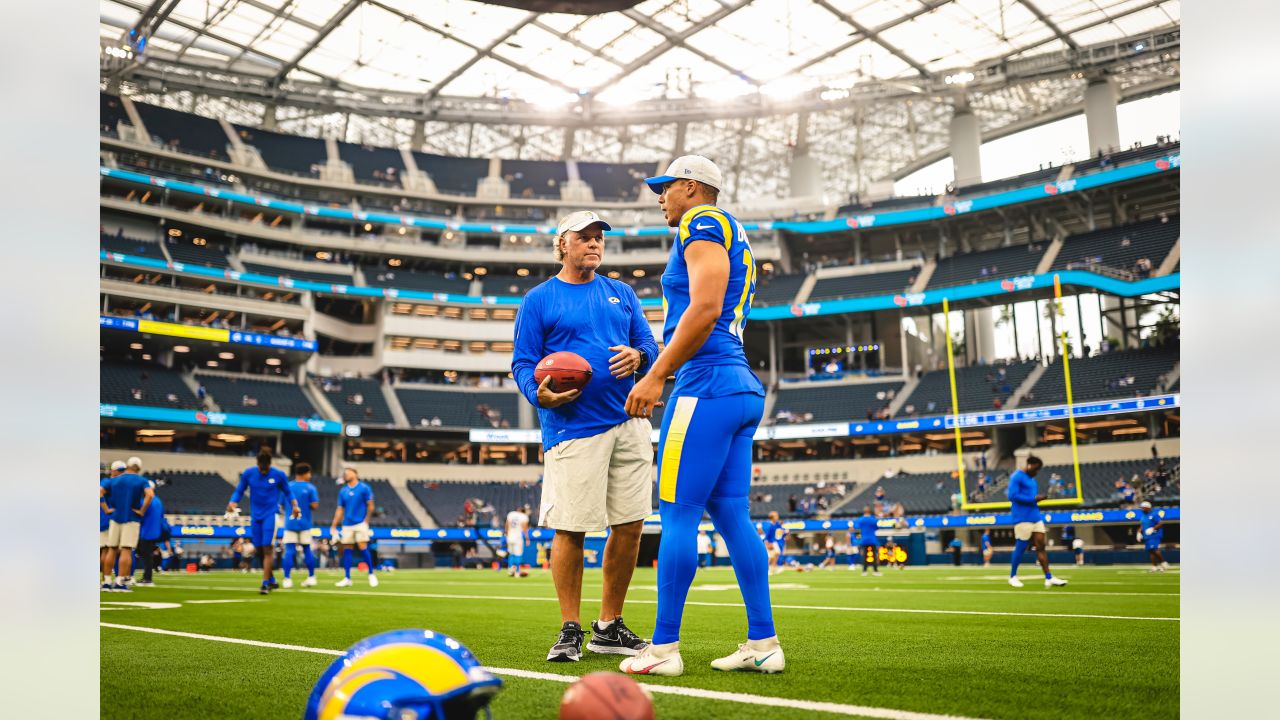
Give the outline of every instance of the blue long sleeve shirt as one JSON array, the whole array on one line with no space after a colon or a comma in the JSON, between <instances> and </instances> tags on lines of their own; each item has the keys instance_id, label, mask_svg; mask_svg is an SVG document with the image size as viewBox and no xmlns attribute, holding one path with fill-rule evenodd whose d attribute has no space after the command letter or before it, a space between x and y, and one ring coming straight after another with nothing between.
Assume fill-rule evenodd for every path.
<instances>
[{"instance_id":1,"label":"blue long sleeve shirt","mask_svg":"<svg viewBox=\"0 0 1280 720\"><path fill-rule=\"evenodd\" d=\"M283 501L290 512L285 515L291 514L293 498L290 489L287 475L279 468L271 467L264 473L255 465L242 472L238 485L231 498L231 502L239 504L246 490L250 493L251 516L255 521L274 517L278 508Z\"/></svg>"},{"instance_id":2,"label":"blue long sleeve shirt","mask_svg":"<svg viewBox=\"0 0 1280 720\"><path fill-rule=\"evenodd\" d=\"M879 546L879 541L877 533L878 525L878 520L874 516L868 515L864 515L855 520L854 524L860 536L859 545L872 545Z\"/></svg>"},{"instance_id":3,"label":"blue long sleeve shirt","mask_svg":"<svg viewBox=\"0 0 1280 720\"><path fill-rule=\"evenodd\" d=\"M633 289L624 283L598 274L590 283L571 284L554 277L527 292L516 317L512 372L521 393L538 410L544 451L563 441L597 435L629 420L623 407L634 384L633 377L615 378L609 373L609 359L617 353L608 349L612 346L630 346L643 354L641 369L651 366L658 353L658 347ZM584 358L592 367L592 378L575 401L551 409L539 407L535 367L546 355L561 351L573 352Z\"/></svg>"},{"instance_id":4,"label":"blue long sleeve shirt","mask_svg":"<svg viewBox=\"0 0 1280 720\"><path fill-rule=\"evenodd\" d=\"M1036 498L1038 493L1037 481L1020 468L1011 475L1006 493L1011 503L1012 522L1017 523L1042 521Z\"/></svg>"}]
</instances>

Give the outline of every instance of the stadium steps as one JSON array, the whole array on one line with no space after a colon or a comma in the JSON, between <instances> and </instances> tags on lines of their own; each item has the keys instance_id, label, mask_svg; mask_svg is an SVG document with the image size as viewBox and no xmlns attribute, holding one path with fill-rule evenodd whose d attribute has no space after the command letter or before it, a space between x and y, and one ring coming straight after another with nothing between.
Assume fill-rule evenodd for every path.
<instances>
[{"instance_id":1,"label":"stadium steps","mask_svg":"<svg viewBox=\"0 0 1280 720\"><path fill-rule=\"evenodd\" d=\"M1017 408L1025 395L1030 392L1047 370L1047 366L1038 363L1032 370L1022 384L1018 387L1005 404L1005 409L1010 410Z\"/></svg>"},{"instance_id":2,"label":"stadium steps","mask_svg":"<svg viewBox=\"0 0 1280 720\"><path fill-rule=\"evenodd\" d=\"M865 484L859 483L853 483L846 495L833 505L829 506L825 514L829 517L836 517L844 507L851 504L860 495L870 487L870 483Z\"/></svg>"},{"instance_id":3,"label":"stadium steps","mask_svg":"<svg viewBox=\"0 0 1280 720\"><path fill-rule=\"evenodd\" d=\"M905 405L912 394L920 383L920 378L913 375L897 393L887 408L890 417L896 417L901 408Z\"/></svg>"},{"instance_id":4,"label":"stadium steps","mask_svg":"<svg viewBox=\"0 0 1280 720\"><path fill-rule=\"evenodd\" d=\"M150 145L154 144L148 131L136 107L130 98L124 95L119 96L121 104L127 115L131 124L135 134L134 141Z\"/></svg>"},{"instance_id":5,"label":"stadium steps","mask_svg":"<svg viewBox=\"0 0 1280 720\"><path fill-rule=\"evenodd\" d=\"M158 242L157 244L166 262L171 266L174 261L168 247L168 243L164 242Z\"/></svg>"},{"instance_id":6,"label":"stadium steps","mask_svg":"<svg viewBox=\"0 0 1280 720\"><path fill-rule=\"evenodd\" d=\"M766 393L764 409L762 418L772 418L774 409L777 399L777 391L776 387L766 387Z\"/></svg>"},{"instance_id":7,"label":"stadium steps","mask_svg":"<svg viewBox=\"0 0 1280 720\"><path fill-rule=\"evenodd\" d=\"M180 376L183 382L191 391L193 396L199 398L198 389L200 383L195 379L193 371L181 372ZM221 409L211 396L206 393L204 402L207 410L215 412L221 412Z\"/></svg>"},{"instance_id":8,"label":"stadium steps","mask_svg":"<svg viewBox=\"0 0 1280 720\"><path fill-rule=\"evenodd\" d=\"M1157 269L1152 275L1157 277L1171 274L1177 266L1180 261L1180 236L1176 241L1163 261Z\"/></svg>"},{"instance_id":9,"label":"stadium steps","mask_svg":"<svg viewBox=\"0 0 1280 720\"><path fill-rule=\"evenodd\" d=\"M338 421L340 423L344 422L342 417L329 400L326 393L313 383L309 382L305 382L299 387L317 410L325 419Z\"/></svg>"},{"instance_id":10,"label":"stadium steps","mask_svg":"<svg viewBox=\"0 0 1280 720\"><path fill-rule=\"evenodd\" d=\"M380 386L380 391L391 413L394 422L397 427L409 427L410 423L408 417L403 408L393 388L390 384L383 382Z\"/></svg>"},{"instance_id":11,"label":"stadium steps","mask_svg":"<svg viewBox=\"0 0 1280 720\"><path fill-rule=\"evenodd\" d=\"M417 499L409 489L406 482L389 482L396 494L421 528L432 529L439 527L435 519Z\"/></svg>"},{"instance_id":12,"label":"stadium steps","mask_svg":"<svg viewBox=\"0 0 1280 720\"><path fill-rule=\"evenodd\" d=\"M799 305L807 302L818 279L816 272L807 275L796 294L792 304Z\"/></svg>"},{"instance_id":13,"label":"stadium steps","mask_svg":"<svg viewBox=\"0 0 1280 720\"><path fill-rule=\"evenodd\" d=\"M1157 387L1158 392L1167 393L1169 388L1173 387L1180 381L1180 361L1174 363L1174 367L1166 374L1164 382Z\"/></svg>"},{"instance_id":14,"label":"stadium steps","mask_svg":"<svg viewBox=\"0 0 1280 720\"><path fill-rule=\"evenodd\" d=\"M919 293L924 291L931 279L937 267L937 260L930 258L924 265L917 276L916 282L909 288L909 292L914 293Z\"/></svg>"},{"instance_id":15,"label":"stadium steps","mask_svg":"<svg viewBox=\"0 0 1280 720\"><path fill-rule=\"evenodd\" d=\"M1055 234L1039 263L1035 269L1035 274L1047 274L1052 267L1065 243L1066 235L1059 229Z\"/></svg>"}]
</instances>

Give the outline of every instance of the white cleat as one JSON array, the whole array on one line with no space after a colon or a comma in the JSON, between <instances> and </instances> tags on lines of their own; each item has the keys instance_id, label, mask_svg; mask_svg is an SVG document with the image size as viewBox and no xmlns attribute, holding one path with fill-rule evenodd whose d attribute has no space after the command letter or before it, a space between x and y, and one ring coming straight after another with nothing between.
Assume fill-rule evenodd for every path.
<instances>
[{"instance_id":1,"label":"white cleat","mask_svg":"<svg viewBox=\"0 0 1280 720\"><path fill-rule=\"evenodd\" d=\"M379 583L377 576L373 573L368 574L368 579L370 587L377 587Z\"/></svg>"},{"instance_id":2,"label":"white cleat","mask_svg":"<svg viewBox=\"0 0 1280 720\"><path fill-rule=\"evenodd\" d=\"M1161 563L1161 567L1166 570L1170 568L1170 564L1166 561Z\"/></svg>"},{"instance_id":3,"label":"white cleat","mask_svg":"<svg viewBox=\"0 0 1280 720\"><path fill-rule=\"evenodd\" d=\"M348 578L344 578L338 582L337 582L335 586L341 588L350 587L353 585L352 581Z\"/></svg>"},{"instance_id":4,"label":"white cleat","mask_svg":"<svg viewBox=\"0 0 1280 720\"><path fill-rule=\"evenodd\" d=\"M620 671L628 674L672 677L683 675L683 663L677 643L659 645L649 644L636 655L625 658L619 665Z\"/></svg>"},{"instance_id":5,"label":"white cleat","mask_svg":"<svg viewBox=\"0 0 1280 720\"><path fill-rule=\"evenodd\" d=\"M879 571L875 571L871 574L876 577L880 577L884 574L883 573Z\"/></svg>"},{"instance_id":6,"label":"white cleat","mask_svg":"<svg viewBox=\"0 0 1280 720\"><path fill-rule=\"evenodd\" d=\"M1068 581L1057 577L1045 580L1045 585L1046 589L1054 587L1062 586L1066 586L1068 583Z\"/></svg>"},{"instance_id":7,"label":"white cleat","mask_svg":"<svg viewBox=\"0 0 1280 720\"><path fill-rule=\"evenodd\" d=\"M735 652L725 657L713 660L710 664L713 669L724 671L758 672L771 674L782 672L786 666L783 651L774 637L764 641L750 641L740 644Z\"/></svg>"},{"instance_id":8,"label":"white cleat","mask_svg":"<svg viewBox=\"0 0 1280 720\"><path fill-rule=\"evenodd\" d=\"M282 578L281 585L282 589L290 589L294 586L291 578Z\"/></svg>"},{"instance_id":9,"label":"white cleat","mask_svg":"<svg viewBox=\"0 0 1280 720\"><path fill-rule=\"evenodd\" d=\"M1023 582L1015 576L1011 576L1008 580L1009 585L1016 588L1020 588L1024 587Z\"/></svg>"},{"instance_id":10,"label":"white cleat","mask_svg":"<svg viewBox=\"0 0 1280 720\"><path fill-rule=\"evenodd\" d=\"M317 585L317 581L315 576L310 576L303 580L300 584L301 587L313 587Z\"/></svg>"}]
</instances>

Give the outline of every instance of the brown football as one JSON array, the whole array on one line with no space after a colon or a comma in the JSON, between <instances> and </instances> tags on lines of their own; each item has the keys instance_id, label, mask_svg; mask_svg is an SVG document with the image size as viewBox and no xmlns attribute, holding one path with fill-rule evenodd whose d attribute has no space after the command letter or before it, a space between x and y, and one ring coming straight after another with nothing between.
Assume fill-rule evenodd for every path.
<instances>
[{"instance_id":1,"label":"brown football","mask_svg":"<svg viewBox=\"0 0 1280 720\"><path fill-rule=\"evenodd\" d=\"M592 369L589 363L582 357L572 352L562 351L545 356L535 367L535 379L540 385L545 377L551 376L550 389L554 392L561 393L576 389L582 389L587 385L592 376Z\"/></svg>"},{"instance_id":2,"label":"brown football","mask_svg":"<svg viewBox=\"0 0 1280 720\"><path fill-rule=\"evenodd\" d=\"M612 672L597 672L586 675L568 687L560 705L559 720L654 720L655 716L653 705L649 695L640 684L624 674Z\"/></svg>"}]
</instances>

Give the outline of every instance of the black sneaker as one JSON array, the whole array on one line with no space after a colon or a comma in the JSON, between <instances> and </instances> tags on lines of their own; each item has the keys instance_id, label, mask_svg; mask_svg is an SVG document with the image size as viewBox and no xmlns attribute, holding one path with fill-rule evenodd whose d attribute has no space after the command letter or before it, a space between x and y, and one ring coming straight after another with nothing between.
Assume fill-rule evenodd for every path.
<instances>
[{"instance_id":1,"label":"black sneaker","mask_svg":"<svg viewBox=\"0 0 1280 720\"><path fill-rule=\"evenodd\" d=\"M264 584L264 585L260 586L259 593L262 595L267 595L271 592L269 586Z\"/></svg>"},{"instance_id":2,"label":"black sneaker","mask_svg":"<svg viewBox=\"0 0 1280 720\"><path fill-rule=\"evenodd\" d=\"M607 629L601 629L596 621L592 622L592 638L586 647L594 653L635 656L649 644L648 642L633 633L625 624L619 615Z\"/></svg>"},{"instance_id":3,"label":"black sneaker","mask_svg":"<svg viewBox=\"0 0 1280 720\"><path fill-rule=\"evenodd\" d=\"M550 650L547 656L547 662L578 662L581 658L584 633L579 623L570 621L563 624L557 641Z\"/></svg>"}]
</instances>

